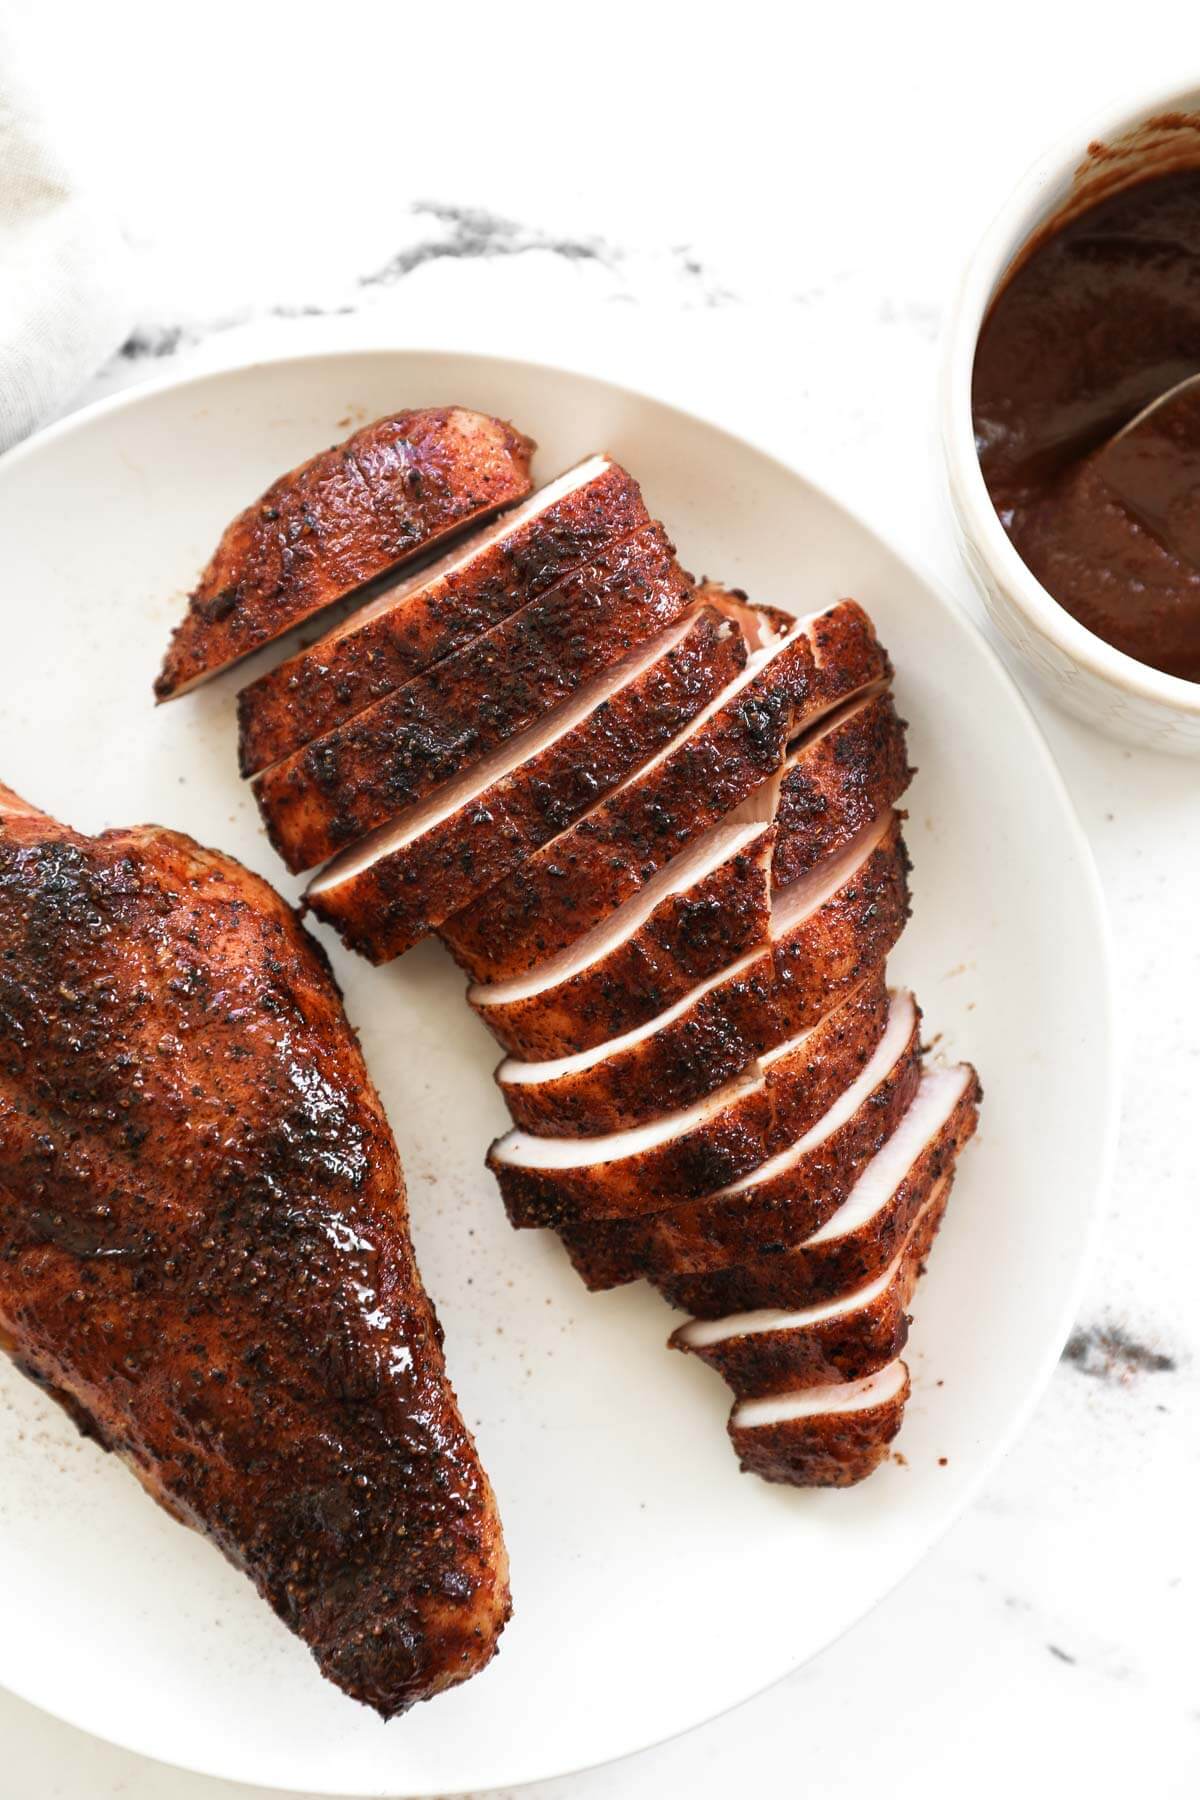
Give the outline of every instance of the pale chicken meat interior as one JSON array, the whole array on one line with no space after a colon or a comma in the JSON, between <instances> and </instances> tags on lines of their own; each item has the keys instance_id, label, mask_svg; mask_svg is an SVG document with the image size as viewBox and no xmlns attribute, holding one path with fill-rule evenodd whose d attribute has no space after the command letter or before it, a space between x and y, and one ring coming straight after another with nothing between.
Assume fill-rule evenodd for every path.
<instances>
[{"instance_id":1,"label":"pale chicken meat interior","mask_svg":"<svg viewBox=\"0 0 1200 1800\"><path fill-rule=\"evenodd\" d=\"M794 1394L742 1402L735 1410L732 1422L735 1429L747 1430L823 1416L865 1411L893 1400L903 1387L908 1372L902 1361L895 1361L877 1373L855 1382L802 1390Z\"/></svg>"}]
</instances>

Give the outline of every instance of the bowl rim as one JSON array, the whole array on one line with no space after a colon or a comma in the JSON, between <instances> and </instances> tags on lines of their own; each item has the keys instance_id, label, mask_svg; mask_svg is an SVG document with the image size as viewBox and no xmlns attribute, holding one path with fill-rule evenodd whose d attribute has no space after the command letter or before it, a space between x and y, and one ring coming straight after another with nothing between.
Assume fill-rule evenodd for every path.
<instances>
[{"instance_id":1,"label":"bowl rim","mask_svg":"<svg viewBox=\"0 0 1200 1800\"><path fill-rule=\"evenodd\" d=\"M1067 658L1110 687L1156 704L1183 718L1200 719L1200 684L1156 669L1111 646L1073 617L1028 569L1001 524L985 484L975 445L971 400L975 348L986 308L1015 254L1056 201L1064 195L1090 144L1107 141L1163 114L1200 112L1200 77L1183 85L1173 85L1132 106L1127 102L1086 119L1062 137L1027 170L985 232L968 263L949 315L943 342L940 407L943 444L952 499L966 535L974 542L1007 594L1038 632Z\"/></svg>"}]
</instances>

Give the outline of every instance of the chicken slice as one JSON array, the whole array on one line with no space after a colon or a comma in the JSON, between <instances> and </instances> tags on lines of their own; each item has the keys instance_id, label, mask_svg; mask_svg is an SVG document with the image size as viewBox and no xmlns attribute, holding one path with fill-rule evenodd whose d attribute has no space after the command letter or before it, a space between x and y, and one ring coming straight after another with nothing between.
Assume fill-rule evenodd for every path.
<instances>
[{"instance_id":1,"label":"chicken slice","mask_svg":"<svg viewBox=\"0 0 1200 1800\"><path fill-rule=\"evenodd\" d=\"M636 482L617 464L602 454L580 463L433 563L398 581L315 642L272 669L242 691L238 701L241 773L250 776L321 736L503 620L618 541L651 523Z\"/></svg>"},{"instance_id":2,"label":"chicken slice","mask_svg":"<svg viewBox=\"0 0 1200 1800\"><path fill-rule=\"evenodd\" d=\"M764 941L770 922L770 875L778 778L759 787L750 798L666 865L606 919L525 974L506 981L473 984L467 992L470 1003L505 1048L516 1056L544 1060L586 1052L651 1020L705 978L723 970L745 950Z\"/></svg>"},{"instance_id":3,"label":"chicken slice","mask_svg":"<svg viewBox=\"0 0 1200 1800\"><path fill-rule=\"evenodd\" d=\"M942 1221L953 1181L953 1169L935 1182L898 1253L880 1275L840 1296L801 1309L766 1308L710 1320L691 1320L671 1334L670 1347L696 1355L722 1376L739 1399L789 1393L803 1387L862 1380L904 1352L910 1325L908 1312L919 1276Z\"/></svg>"},{"instance_id":4,"label":"chicken slice","mask_svg":"<svg viewBox=\"0 0 1200 1800\"><path fill-rule=\"evenodd\" d=\"M442 787L433 796L334 860L309 884L306 899L313 913L334 926L351 947L379 962L397 956L518 866L522 860L566 827L677 734L744 666L747 648L737 625L703 606L591 680L539 722Z\"/></svg>"},{"instance_id":5,"label":"chicken slice","mask_svg":"<svg viewBox=\"0 0 1200 1800\"><path fill-rule=\"evenodd\" d=\"M898 995L889 1010L881 980L866 984L819 1024L695 1106L630 1131L592 1138L544 1138L513 1130L497 1141L488 1155L511 1221L516 1227L554 1225L589 1286L610 1285L648 1271L640 1263L657 1255L660 1235L669 1241L678 1216L704 1230L709 1213L744 1212L742 1177L768 1188L780 1231L812 1207L813 1187L829 1210L906 1109L916 1080L918 1012L909 994ZM677 1266L669 1251L665 1266Z\"/></svg>"},{"instance_id":6,"label":"chicken slice","mask_svg":"<svg viewBox=\"0 0 1200 1800\"><path fill-rule=\"evenodd\" d=\"M529 726L593 676L681 617L692 603L694 590L661 526L652 525L604 551L590 563L452 655L255 778L252 788L272 842L293 873L310 867L432 794L441 784Z\"/></svg>"},{"instance_id":7,"label":"chicken slice","mask_svg":"<svg viewBox=\"0 0 1200 1800\"><path fill-rule=\"evenodd\" d=\"M728 1430L742 1470L766 1480L796 1486L846 1487L861 1481L880 1465L902 1422L904 1410L911 1391L907 1366L899 1359L861 1381L805 1389L777 1397L741 1402L731 1413Z\"/></svg>"},{"instance_id":8,"label":"chicken slice","mask_svg":"<svg viewBox=\"0 0 1200 1800\"><path fill-rule=\"evenodd\" d=\"M851 702L793 748L784 767L776 819L777 831L772 874L775 886L785 888L822 862L898 801L915 774L908 764L905 725L898 717L890 690L875 690Z\"/></svg>"},{"instance_id":9,"label":"chicken slice","mask_svg":"<svg viewBox=\"0 0 1200 1800\"><path fill-rule=\"evenodd\" d=\"M207 1534L310 1648L325 1676L387 1717L466 1679L490 1659L509 1611L506 1556L494 1498L446 1376L439 1326L415 1267L397 1148L322 952L268 885L232 860L154 826L82 837L0 791L0 1343L94 1438L119 1456L173 1516Z\"/></svg>"},{"instance_id":10,"label":"chicken slice","mask_svg":"<svg viewBox=\"0 0 1200 1800\"><path fill-rule=\"evenodd\" d=\"M524 973L602 921L685 848L779 770L788 740L850 693L886 677L891 670L864 612L847 600L752 654L745 671L679 738L568 831L559 836L471 907L442 926L440 935L475 981L499 982Z\"/></svg>"},{"instance_id":11,"label":"chicken slice","mask_svg":"<svg viewBox=\"0 0 1200 1800\"><path fill-rule=\"evenodd\" d=\"M534 444L505 422L456 406L404 412L379 420L283 476L228 526L171 639L155 689L159 701L177 696L377 578L430 550L448 536L522 499L530 491L529 467Z\"/></svg>"},{"instance_id":12,"label":"chicken slice","mask_svg":"<svg viewBox=\"0 0 1200 1800\"><path fill-rule=\"evenodd\" d=\"M886 957L907 918L906 860L898 816L891 813L861 833L838 855L774 897L766 948L752 951L634 1030L569 1057L534 1062L509 1058L499 1066L496 1077L517 1126L535 1133L572 1135L620 1131L699 1100L786 1038L814 1024Z\"/></svg>"},{"instance_id":13,"label":"chicken slice","mask_svg":"<svg viewBox=\"0 0 1200 1800\"><path fill-rule=\"evenodd\" d=\"M820 1226L809 1236L800 1231L784 1236L768 1252L749 1244L740 1262L698 1273L686 1273L681 1259L674 1274L665 1271L651 1279L672 1305L707 1319L763 1308L803 1308L852 1291L883 1272L898 1253L937 1180L953 1166L962 1147L976 1129L981 1092L975 1071L966 1065L926 1068L913 1102L835 1212L822 1209Z\"/></svg>"}]
</instances>

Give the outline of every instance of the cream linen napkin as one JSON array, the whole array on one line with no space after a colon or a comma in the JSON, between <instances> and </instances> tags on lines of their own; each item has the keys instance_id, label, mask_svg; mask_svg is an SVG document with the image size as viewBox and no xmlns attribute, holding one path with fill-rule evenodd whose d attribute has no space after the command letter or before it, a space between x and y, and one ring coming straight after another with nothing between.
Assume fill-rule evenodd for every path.
<instances>
[{"instance_id":1,"label":"cream linen napkin","mask_svg":"<svg viewBox=\"0 0 1200 1800\"><path fill-rule=\"evenodd\" d=\"M113 223L91 196L55 140L51 108L21 80L15 40L0 29L0 451L8 448L64 407L128 333L131 316L127 252Z\"/></svg>"}]
</instances>

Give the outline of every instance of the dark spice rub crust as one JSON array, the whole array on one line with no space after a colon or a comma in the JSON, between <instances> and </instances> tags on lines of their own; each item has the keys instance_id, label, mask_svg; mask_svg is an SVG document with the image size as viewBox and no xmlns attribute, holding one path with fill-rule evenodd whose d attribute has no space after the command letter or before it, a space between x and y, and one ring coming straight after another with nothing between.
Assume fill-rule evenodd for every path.
<instances>
[{"instance_id":1,"label":"dark spice rub crust","mask_svg":"<svg viewBox=\"0 0 1200 1800\"><path fill-rule=\"evenodd\" d=\"M906 1369L899 1390L877 1405L852 1411L828 1413L746 1429L736 1423L737 1412L731 1413L728 1429L741 1470L772 1482L809 1487L848 1487L866 1478L883 1462L889 1446L899 1431L911 1389Z\"/></svg>"},{"instance_id":2,"label":"dark spice rub crust","mask_svg":"<svg viewBox=\"0 0 1200 1800\"><path fill-rule=\"evenodd\" d=\"M332 603L435 546L447 536L523 498L530 488L529 466L534 444L508 423L456 406L404 412L378 420L283 476L228 526L172 637L154 690L159 701L168 699L244 657Z\"/></svg>"},{"instance_id":3,"label":"dark spice rub crust","mask_svg":"<svg viewBox=\"0 0 1200 1800\"><path fill-rule=\"evenodd\" d=\"M907 859L897 815L892 815L881 835L824 903L789 927L773 924L769 943L758 953L751 952L679 1010L633 1043L613 1043L608 1055L583 1067L522 1082L520 1069L504 1063L496 1073L515 1124L540 1133L599 1133L629 1128L665 1111L688 1106L795 1033L813 1025L882 962L899 937L908 915Z\"/></svg>"},{"instance_id":4,"label":"dark spice rub crust","mask_svg":"<svg viewBox=\"0 0 1200 1800\"><path fill-rule=\"evenodd\" d=\"M597 960L550 987L503 1004L486 1004L484 987L469 989L468 1000L507 1051L531 1060L576 1054L644 1024L767 937L770 917L770 860L774 828L765 825L751 845L730 855L694 884L662 898L641 924Z\"/></svg>"},{"instance_id":5,"label":"dark spice rub crust","mask_svg":"<svg viewBox=\"0 0 1200 1800\"><path fill-rule=\"evenodd\" d=\"M484 635L284 761L262 772L253 782L255 796L273 843L293 873L309 868L432 793L443 782L528 726L589 678L680 617L692 601L693 582L674 560L673 548L660 526L652 525L608 550Z\"/></svg>"},{"instance_id":6,"label":"dark spice rub crust","mask_svg":"<svg viewBox=\"0 0 1200 1800\"><path fill-rule=\"evenodd\" d=\"M506 1558L494 1499L445 1375L439 1327L414 1263L397 1149L322 952L273 890L232 860L154 826L83 838L0 791L0 1341L101 1445L117 1453L173 1516L205 1532L252 1581L333 1682L386 1717L467 1678L489 1660L509 1610Z\"/></svg>"},{"instance_id":7,"label":"dark spice rub crust","mask_svg":"<svg viewBox=\"0 0 1200 1800\"><path fill-rule=\"evenodd\" d=\"M485 786L413 839L335 885L324 885L336 864L306 896L311 911L335 927L348 945L378 963L398 955L511 872L525 858L563 830L676 735L746 664L745 642L737 628L708 609L701 609L685 632L663 654L615 690L576 725L500 779Z\"/></svg>"},{"instance_id":8,"label":"dark spice rub crust","mask_svg":"<svg viewBox=\"0 0 1200 1800\"><path fill-rule=\"evenodd\" d=\"M792 752L785 766L776 814L777 832L772 875L776 886L784 887L801 877L900 799L915 774L908 762L904 722L897 715L891 693L886 690L846 707L829 726Z\"/></svg>"},{"instance_id":9,"label":"dark spice rub crust","mask_svg":"<svg viewBox=\"0 0 1200 1800\"><path fill-rule=\"evenodd\" d=\"M593 1230L599 1246L625 1242L626 1227L634 1238L645 1216L674 1218L676 1207L687 1210L693 1195L707 1195L752 1170L813 1127L860 1074L880 1042L887 1020L889 999L880 973L769 1067L713 1094L704 1109L667 1116L671 1135L643 1148L633 1144L617 1159L611 1153L636 1134L619 1134L610 1139L552 1140L579 1157L572 1165L549 1169L511 1159L511 1134L494 1143L487 1162L497 1178L510 1220L516 1227L551 1226L559 1229L573 1261L575 1245L591 1246ZM845 1131L822 1147L820 1168L841 1170L862 1134L850 1120ZM606 1146L611 1160L588 1162L597 1145ZM883 1112L883 1099L874 1094L876 1113Z\"/></svg>"},{"instance_id":10,"label":"dark spice rub crust","mask_svg":"<svg viewBox=\"0 0 1200 1800\"><path fill-rule=\"evenodd\" d=\"M541 595L605 548L650 523L637 483L619 465L606 461L595 476L527 519L517 515L480 535L492 540L474 550L474 536L433 567L351 615L348 620L244 689L238 698L240 767L244 776L254 774L345 721Z\"/></svg>"},{"instance_id":11,"label":"dark spice rub crust","mask_svg":"<svg viewBox=\"0 0 1200 1800\"><path fill-rule=\"evenodd\" d=\"M691 1197L663 1206L648 1194L639 1214L593 1218L563 1227L561 1237L574 1266L593 1291L646 1277L661 1287L661 1281L712 1268L721 1269L799 1243L821 1227L847 1197L860 1172L898 1127L916 1092L921 1072L916 1023L903 1050L854 1111L784 1172L759 1175L759 1164L739 1167L726 1180L737 1185L728 1194L696 1186ZM831 1107L853 1080L860 1078L875 1046L868 1042L834 1093L822 1096ZM820 1123L818 1119L804 1119L767 1153L772 1157Z\"/></svg>"},{"instance_id":12,"label":"dark spice rub crust","mask_svg":"<svg viewBox=\"0 0 1200 1800\"><path fill-rule=\"evenodd\" d=\"M868 1292L870 1282L847 1296L844 1309L803 1324L742 1331L706 1345L688 1341L690 1325L677 1328L669 1346L698 1357L722 1376L738 1398L763 1397L791 1392L803 1387L860 1380L884 1367L904 1351L911 1321L907 1310L945 1212L953 1180L953 1170L938 1182L911 1230L893 1275L881 1292L859 1302L856 1295Z\"/></svg>"},{"instance_id":13,"label":"dark spice rub crust","mask_svg":"<svg viewBox=\"0 0 1200 1800\"><path fill-rule=\"evenodd\" d=\"M786 743L806 722L889 671L886 658L863 611L849 600L790 637L759 673L695 731L525 864L462 915L447 922L439 934L475 981L500 981L526 972L607 916L683 848L740 803L778 770Z\"/></svg>"},{"instance_id":14,"label":"dark spice rub crust","mask_svg":"<svg viewBox=\"0 0 1200 1800\"><path fill-rule=\"evenodd\" d=\"M804 1308L856 1289L880 1274L900 1250L910 1229L936 1184L953 1169L960 1151L976 1129L982 1092L973 1070L946 1125L926 1147L879 1216L860 1230L810 1246L802 1242L781 1243L771 1252L746 1258L737 1265L700 1272L653 1277L654 1284L670 1303L698 1317L713 1318L764 1307Z\"/></svg>"}]
</instances>

